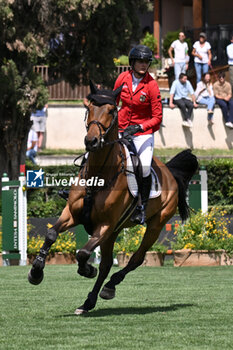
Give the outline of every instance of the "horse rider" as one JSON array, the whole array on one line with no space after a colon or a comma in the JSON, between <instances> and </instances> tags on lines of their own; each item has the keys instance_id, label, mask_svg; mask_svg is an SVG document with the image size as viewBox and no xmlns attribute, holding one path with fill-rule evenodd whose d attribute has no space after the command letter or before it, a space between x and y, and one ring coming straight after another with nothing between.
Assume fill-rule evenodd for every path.
<instances>
[{"instance_id":1,"label":"horse rider","mask_svg":"<svg viewBox=\"0 0 233 350\"><path fill-rule=\"evenodd\" d=\"M149 73L148 70L152 61L152 52L146 45L138 45L131 49L129 55L129 62L131 70L121 73L116 80L114 90L122 85L122 89L120 94L117 99L117 104L122 101L121 107L118 114L119 133L125 138L131 138L135 146L142 165L142 175L141 198L142 205L138 205L131 218L133 222L141 224L145 223L145 211L149 196L151 185L151 168L154 146L154 132L159 130L162 119L162 108L160 91L156 81L152 77Z\"/></svg>"}]
</instances>

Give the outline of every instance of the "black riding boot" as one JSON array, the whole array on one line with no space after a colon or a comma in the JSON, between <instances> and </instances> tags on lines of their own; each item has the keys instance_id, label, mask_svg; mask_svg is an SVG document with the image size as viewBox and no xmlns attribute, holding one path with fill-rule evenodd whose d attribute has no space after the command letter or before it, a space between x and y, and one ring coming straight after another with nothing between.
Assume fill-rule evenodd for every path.
<instances>
[{"instance_id":1,"label":"black riding boot","mask_svg":"<svg viewBox=\"0 0 233 350\"><path fill-rule=\"evenodd\" d=\"M144 224L146 220L146 216L145 213L147 204L149 197L151 186L151 179L152 181L151 174L150 175L142 179L141 197L142 201L142 205L138 205L135 209L134 213L132 214L131 221L138 224Z\"/></svg>"}]
</instances>

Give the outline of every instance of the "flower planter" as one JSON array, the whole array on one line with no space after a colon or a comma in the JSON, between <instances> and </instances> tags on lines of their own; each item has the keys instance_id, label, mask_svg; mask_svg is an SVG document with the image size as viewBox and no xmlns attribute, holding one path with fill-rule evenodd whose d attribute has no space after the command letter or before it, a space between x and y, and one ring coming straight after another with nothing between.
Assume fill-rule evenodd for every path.
<instances>
[{"instance_id":1,"label":"flower planter","mask_svg":"<svg viewBox=\"0 0 233 350\"><path fill-rule=\"evenodd\" d=\"M71 264L76 263L76 260L75 255L66 253L58 252L57 252L53 254L49 254L46 259L46 264L56 265L67 264ZM32 264L36 256L37 255L28 255L28 264Z\"/></svg>"},{"instance_id":2,"label":"flower planter","mask_svg":"<svg viewBox=\"0 0 233 350\"><path fill-rule=\"evenodd\" d=\"M220 265L233 265L233 255L229 255L225 252L224 251L221 255L221 258Z\"/></svg>"},{"instance_id":3,"label":"flower planter","mask_svg":"<svg viewBox=\"0 0 233 350\"><path fill-rule=\"evenodd\" d=\"M222 250L209 251L207 250L201 250L181 249L183 250L178 250L174 251L174 265L175 267L186 266L220 266L223 253L225 254L226 253Z\"/></svg>"},{"instance_id":4,"label":"flower planter","mask_svg":"<svg viewBox=\"0 0 233 350\"><path fill-rule=\"evenodd\" d=\"M164 256L162 253L153 251L149 251L148 253L147 251L143 264L140 266L163 266L164 262ZM127 253L121 252L117 254L118 266L121 267L125 267L128 263L133 253Z\"/></svg>"}]
</instances>

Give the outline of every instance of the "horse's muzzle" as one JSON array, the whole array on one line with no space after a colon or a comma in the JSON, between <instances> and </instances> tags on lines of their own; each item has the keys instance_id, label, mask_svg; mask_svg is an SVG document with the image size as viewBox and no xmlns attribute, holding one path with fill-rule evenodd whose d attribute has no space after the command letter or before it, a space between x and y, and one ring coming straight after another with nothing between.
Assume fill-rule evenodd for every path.
<instances>
[{"instance_id":1,"label":"horse's muzzle","mask_svg":"<svg viewBox=\"0 0 233 350\"><path fill-rule=\"evenodd\" d=\"M87 135L84 140L84 141L86 148L87 151L96 151L100 146L100 142L97 137L95 137L89 138Z\"/></svg>"}]
</instances>

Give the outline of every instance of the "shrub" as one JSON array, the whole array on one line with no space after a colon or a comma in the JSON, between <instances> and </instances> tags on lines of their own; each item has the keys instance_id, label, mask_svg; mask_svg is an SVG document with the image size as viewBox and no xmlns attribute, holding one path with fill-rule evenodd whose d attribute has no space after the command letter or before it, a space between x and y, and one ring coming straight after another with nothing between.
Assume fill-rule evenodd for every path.
<instances>
[{"instance_id":1,"label":"shrub","mask_svg":"<svg viewBox=\"0 0 233 350\"><path fill-rule=\"evenodd\" d=\"M72 232L66 231L64 232L59 234L57 239L55 243L51 246L50 253L54 254L55 252L59 252L71 254L75 254L76 252L76 243L75 236ZM27 250L28 254L30 254L34 255L38 254L44 242L44 238L39 235L35 236L37 237L31 237L31 239L28 235L28 246ZM48 228L49 227L53 226L48 224Z\"/></svg>"},{"instance_id":2,"label":"shrub","mask_svg":"<svg viewBox=\"0 0 233 350\"><path fill-rule=\"evenodd\" d=\"M229 252L233 252L233 236L228 232L227 225L229 222L229 220L223 216L227 213L225 211L221 211L216 207L211 209L208 213L203 213L200 211L196 214L192 214L185 224L176 226L174 234L175 234L176 238L175 242L172 242L172 249L183 249L206 250L211 250L224 249Z\"/></svg>"},{"instance_id":3,"label":"shrub","mask_svg":"<svg viewBox=\"0 0 233 350\"><path fill-rule=\"evenodd\" d=\"M58 191L63 188L54 187L45 187L41 189L28 189L27 192L28 205L27 212L28 216L33 217L51 217L60 216L60 215L66 204L66 202L58 195ZM70 174L74 176L77 172L77 167L73 166L46 166L48 167L43 167L43 171L51 176L55 176L57 180L64 178L64 174ZM37 167L28 167L28 169L33 170L39 169L37 165Z\"/></svg>"},{"instance_id":4,"label":"shrub","mask_svg":"<svg viewBox=\"0 0 233 350\"><path fill-rule=\"evenodd\" d=\"M129 66L129 62L128 57L129 56L123 55L119 56L118 58L114 58L114 64L117 66L123 65L124 66Z\"/></svg>"},{"instance_id":5,"label":"shrub","mask_svg":"<svg viewBox=\"0 0 233 350\"><path fill-rule=\"evenodd\" d=\"M232 205L233 201L233 159L215 159L217 160L212 160L205 164L208 176L208 195L209 205L217 205L219 206Z\"/></svg>"},{"instance_id":6,"label":"shrub","mask_svg":"<svg viewBox=\"0 0 233 350\"><path fill-rule=\"evenodd\" d=\"M154 55L157 51L157 42L153 34L150 34L148 31L145 36L140 42L140 44L144 45L148 46Z\"/></svg>"},{"instance_id":7,"label":"shrub","mask_svg":"<svg viewBox=\"0 0 233 350\"><path fill-rule=\"evenodd\" d=\"M140 245L147 227L139 225L135 226L130 228L125 229L120 233L114 246L114 251L116 254L120 252L124 252L128 254L133 253L137 251ZM161 244L157 243L156 243L150 248L150 251L166 252L167 248Z\"/></svg>"}]
</instances>

